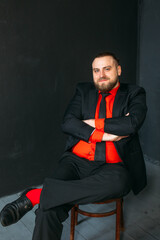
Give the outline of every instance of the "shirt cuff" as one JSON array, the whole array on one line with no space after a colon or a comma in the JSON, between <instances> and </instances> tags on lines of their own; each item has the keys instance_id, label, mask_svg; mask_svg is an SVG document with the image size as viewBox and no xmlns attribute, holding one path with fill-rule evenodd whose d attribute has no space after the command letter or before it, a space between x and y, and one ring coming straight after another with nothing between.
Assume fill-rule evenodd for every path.
<instances>
[{"instance_id":1,"label":"shirt cuff","mask_svg":"<svg viewBox=\"0 0 160 240\"><path fill-rule=\"evenodd\" d=\"M102 136L103 138L104 131L102 131L95 129L95 130L92 134L89 139L89 142L101 142L102 140Z\"/></svg>"},{"instance_id":2,"label":"shirt cuff","mask_svg":"<svg viewBox=\"0 0 160 240\"><path fill-rule=\"evenodd\" d=\"M104 131L104 124L105 118L101 119L95 119L95 128L98 130Z\"/></svg>"}]
</instances>

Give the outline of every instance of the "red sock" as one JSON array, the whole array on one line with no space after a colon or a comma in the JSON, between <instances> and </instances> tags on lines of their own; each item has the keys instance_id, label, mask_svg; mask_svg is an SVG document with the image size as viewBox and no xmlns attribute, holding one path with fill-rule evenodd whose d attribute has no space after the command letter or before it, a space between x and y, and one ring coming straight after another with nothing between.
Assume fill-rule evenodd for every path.
<instances>
[{"instance_id":1,"label":"red sock","mask_svg":"<svg viewBox=\"0 0 160 240\"><path fill-rule=\"evenodd\" d=\"M27 197L31 202L34 207L35 205L40 203L40 197L42 189L32 189L34 190L30 190L29 193L28 191L26 195Z\"/></svg>"}]
</instances>

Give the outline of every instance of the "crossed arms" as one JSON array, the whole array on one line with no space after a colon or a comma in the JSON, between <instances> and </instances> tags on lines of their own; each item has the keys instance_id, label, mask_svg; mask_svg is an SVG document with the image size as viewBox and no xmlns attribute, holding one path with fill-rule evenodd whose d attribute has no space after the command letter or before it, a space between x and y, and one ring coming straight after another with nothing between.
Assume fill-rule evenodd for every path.
<instances>
[{"instance_id":1,"label":"crossed arms","mask_svg":"<svg viewBox=\"0 0 160 240\"><path fill-rule=\"evenodd\" d=\"M113 141L111 142L115 141L118 141L124 138L129 137L127 136L120 136L104 132L102 137L101 141ZM96 119L86 119L88 120L83 120L83 122L84 122L90 126L95 128L96 127L95 120ZM129 113L128 113L124 116L129 116Z\"/></svg>"},{"instance_id":2,"label":"crossed arms","mask_svg":"<svg viewBox=\"0 0 160 240\"><path fill-rule=\"evenodd\" d=\"M126 113L122 116L104 119L104 133L102 137L101 141L118 141L128 136L137 132L141 126L145 118L147 110L146 103L145 92L143 88L137 87L128 93L125 102L125 108L127 105ZM95 119L84 119L83 109L86 109L87 107L84 101L83 94L84 96L82 89L79 87L76 92L67 109L63 121L62 126L62 130L67 134L84 141L88 142L91 135L95 129ZM124 106L119 106L122 108Z\"/></svg>"}]
</instances>

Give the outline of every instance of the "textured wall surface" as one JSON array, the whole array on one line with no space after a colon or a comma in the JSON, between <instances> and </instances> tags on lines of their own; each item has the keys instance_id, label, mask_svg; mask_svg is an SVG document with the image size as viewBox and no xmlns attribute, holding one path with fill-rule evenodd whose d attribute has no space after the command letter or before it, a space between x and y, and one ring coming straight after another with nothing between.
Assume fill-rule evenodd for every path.
<instances>
[{"instance_id":1,"label":"textured wall surface","mask_svg":"<svg viewBox=\"0 0 160 240\"><path fill-rule=\"evenodd\" d=\"M142 5L140 13L140 48L139 71L139 84L146 89L147 97L148 112L146 120L142 130L142 134L141 138L143 146L143 150L146 158L147 159L156 164L160 165L160 152L159 147L160 125L160 104L159 102L160 90L160 33L159 28L160 30L160 11L159 13L160 5L160 1L158 0L153 1L149 0L142 1Z\"/></svg>"}]
</instances>

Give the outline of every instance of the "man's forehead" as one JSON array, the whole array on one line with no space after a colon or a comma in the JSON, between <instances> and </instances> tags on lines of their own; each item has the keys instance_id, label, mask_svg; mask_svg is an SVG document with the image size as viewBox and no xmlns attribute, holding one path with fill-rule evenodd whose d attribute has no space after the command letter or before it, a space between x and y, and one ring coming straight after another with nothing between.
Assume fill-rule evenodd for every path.
<instances>
[{"instance_id":1,"label":"man's forehead","mask_svg":"<svg viewBox=\"0 0 160 240\"><path fill-rule=\"evenodd\" d=\"M113 57L111 56L106 56L102 57L99 57L94 59L92 65L93 68L97 68L110 65L111 66L115 64L115 61Z\"/></svg>"}]
</instances>

